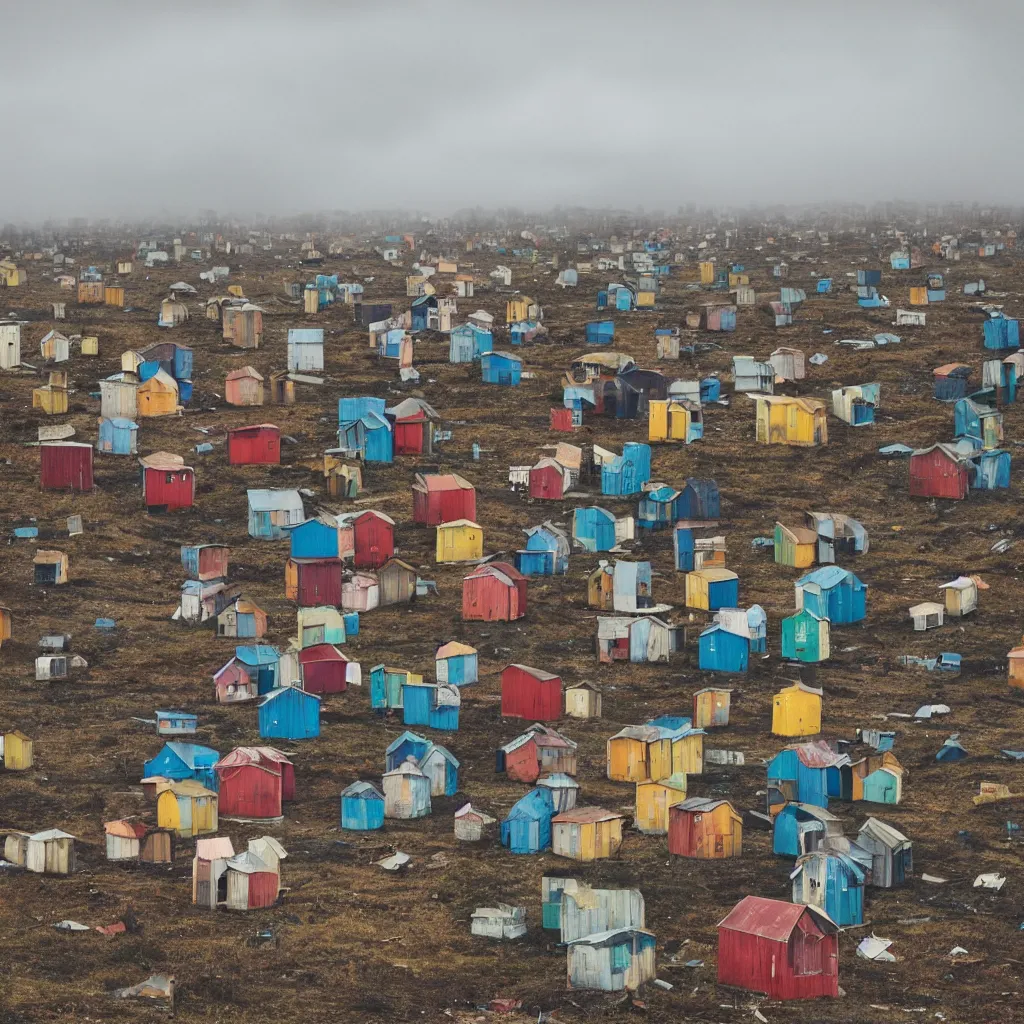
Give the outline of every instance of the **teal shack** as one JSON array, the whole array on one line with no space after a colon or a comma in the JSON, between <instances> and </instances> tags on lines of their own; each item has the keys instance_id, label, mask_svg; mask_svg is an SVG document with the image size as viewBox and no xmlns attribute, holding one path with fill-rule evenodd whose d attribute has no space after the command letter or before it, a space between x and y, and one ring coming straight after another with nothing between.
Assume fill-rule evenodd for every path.
<instances>
[{"instance_id":1,"label":"teal shack","mask_svg":"<svg viewBox=\"0 0 1024 1024\"><path fill-rule=\"evenodd\" d=\"M818 616L805 608L782 620L781 626L783 658L808 663L823 662L829 658L830 652L829 620Z\"/></svg>"}]
</instances>

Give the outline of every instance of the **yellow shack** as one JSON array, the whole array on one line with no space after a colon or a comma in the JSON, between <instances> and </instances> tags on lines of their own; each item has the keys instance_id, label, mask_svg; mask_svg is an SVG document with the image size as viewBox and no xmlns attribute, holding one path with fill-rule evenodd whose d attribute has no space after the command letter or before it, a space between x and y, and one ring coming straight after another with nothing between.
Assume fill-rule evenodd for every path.
<instances>
[{"instance_id":1,"label":"yellow shack","mask_svg":"<svg viewBox=\"0 0 1024 1024\"><path fill-rule=\"evenodd\" d=\"M33 740L18 729L3 735L3 757L5 769L18 771L30 769L34 764L33 751Z\"/></svg>"},{"instance_id":2,"label":"yellow shack","mask_svg":"<svg viewBox=\"0 0 1024 1024\"><path fill-rule=\"evenodd\" d=\"M687 778L685 773L679 772L660 780L636 783L634 824L639 831L649 834L664 834L668 831L669 813L670 807L682 802L686 799Z\"/></svg>"},{"instance_id":3,"label":"yellow shack","mask_svg":"<svg viewBox=\"0 0 1024 1024\"><path fill-rule=\"evenodd\" d=\"M0 647L4 641L10 639L12 635L12 614L10 608L4 605L0 605Z\"/></svg>"},{"instance_id":4,"label":"yellow shack","mask_svg":"<svg viewBox=\"0 0 1024 1024\"><path fill-rule=\"evenodd\" d=\"M699 263L700 280L701 284L708 285L713 284L715 280L715 263L712 261L703 261Z\"/></svg>"},{"instance_id":5,"label":"yellow shack","mask_svg":"<svg viewBox=\"0 0 1024 1024\"><path fill-rule=\"evenodd\" d=\"M181 836L194 836L218 831L218 799L217 794L191 779L157 784L157 821L159 827L172 830Z\"/></svg>"},{"instance_id":6,"label":"yellow shack","mask_svg":"<svg viewBox=\"0 0 1024 1024\"><path fill-rule=\"evenodd\" d=\"M673 773L672 758L672 743L670 735L657 727L642 725L625 727L607 741L607 776L610 780L636 783L666 778Z\"/></svg>"},{"instance_id":7,"label":"yellow shack","mask_svg":"<svg viewBox=\"0 0 1024 1024\"><path fill-rule=\"evenodd\" d=\"M821 730L821 721L822 691L808 686L800 682L795 682L775 695L773 699L772 734L785 737L795 737L817 735Z\"/></svg>"},{"instance_id":8,"label":"yellow shack","mask_svg":"<svg viewBox=\"0 0 1024 1024\"><path fill-rule=\"evenodd\" d=\"M66 382L66 374L59 371L50 375L50 382L32 390L32 408L41 410L48 415L57 415L67 413L69 406L67 383L60 383L60 380Z\"/></svg>"},{"instance_id":9,"label":"yellow shack","mask_svg":"<svg viewBox=\"0 0 1024 1024\"><path fill-rule=\"evenodd\" d=\"M661 400L651 399L648 404L649 412L648 434L651 441L679 441L685 443L689 440L691 424L695 415L699 417L699 410L694 409L689 403L675 400Z\"/></svg>"},{"instance_id":10,"label":"yellow shack","mask_svg":"<svg viewBox=\"0 0 1024 1024\"><path fill-rule=\"evenodd\" d=\"M83 356L98 356L98 338L94 336L90 336L81 338L80 351Z\"/></svg>"},{"instance_id":11,"label":"yellow shack","mask_svg":"<svg viewBox=\"0 0 1024 1024\"><path fill-rule=\"evenodd\" d=\"M590 806L575 808L565 811L553 818L551 824L551 836L552 852L556 855L566 857L583 863L613 857L618 851L622 842L622 827L624 815L597 807Z\"/></svg>"},{"instance_id":12,"label":"yellow shack","mask_svg":"<svg viewBox=\"0 0 1024 1024\"><path fill-rule=\"evenodd\" d=\"M178 411L178 383L164 370L160 368L155 375L139 385L137 391L137 414L141 417L153 417L173 415Z\"/></svg>"},{"instance_id":13,"label":"yellow shack","mask_svg":"<svg viewBox=\"0 0 1024 1024\"><path fill-rule=\"evenodd\" d=\"M440 563L474 561L483 558L483 531L479 525L467 519L461 519L438 525L436 529L436 560Z\"/></svg>"},{"instance_id":14,"label":"yellow shack","mask_svg":"<svg viewBox=\"0 0 1024 1024\"><path fill-rule=\"evenodd\" d=\"M597 567L588 575L588 607L611 611L614 607L614 573L613 568L606 560L601 559Z\"/></svg>"},{"instance_id":15,"label":"yellow shack","mask_svg":"<svg viewBox=\"0 0 1024 1024\"><path fill-rule=\"evenodd\" d=\"M565 688L565 714L570 717L583 719L601 717L602 707L602 697L600 689L590 682L584 681Z\"/></svg>"},{"instance_id":16,"label":"yellow shack","mask_svg":"<svg viewBox=\"0 0 1024 1024\"><path fill-rule=\"evenodd\" d=\"M123 307L125 303L125 288L121 285L107 285L104 290L104 303L109 306Z\"/></svg>"},{"instance_id":17,"label":"yellow shack","mask_svg":"<svg viewBox=\"0 0 1024 1024\"><path fill-rule=\"evenodd\" d=\"M756 441L765 444L783 444L797 446L817 446L828 444L826 403L816 399L775 395L747 394L756 404Z\"/></svg>"},{"instance_id":18,"label":"yellow shack","mask_svg":"<svg viewBox=\"0 0 1024 1024\"><path fill-rule=\"evenodd\" d=\"M774 559L777 564L806 569L814 564L816 556L818 539L815 531L801 527L789 527L776 521L774 533Z\"/></svg>"},{"instance_id":19,"label":"yellow shack","mask_svg":"<svg viewBox=\"0 0 1024 1024\"><path fill-rule=\"evenodd\" d=\"M7 287L16 287L26 283L26 278L25 273L18 268L14 263L8 260L0 260L0 282Z\"/></svg>"},{"instance_id":20,"label":"yellow shack","mask_svg":"<svg viewBox=\"0 0 1024 1024\"><path fill-rule=\"evenodd\" d=\"M909 301L911 305L928 305L928 291L927 287L920 287L911 287L909 291Z\"/></svg>"},{"instance_id":21,"label":"yellow shack","mask_svg":"<svg viewBox=\"0 0 1024 1024\"><path fill-rule=\"evenodd\" d=\"M103 304L104 300L104 286L102 281L79 281L77 291L77 301L81 304Z\"/></svg>"}]
</instances>

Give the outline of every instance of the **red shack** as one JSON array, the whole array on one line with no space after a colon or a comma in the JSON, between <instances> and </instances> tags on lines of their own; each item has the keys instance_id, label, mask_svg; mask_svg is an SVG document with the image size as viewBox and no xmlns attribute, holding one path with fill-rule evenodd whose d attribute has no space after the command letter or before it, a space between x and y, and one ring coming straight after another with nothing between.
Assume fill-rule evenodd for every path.
<instances>
[{"instance_id":1,"label":"red shack","mask_svg":"<svg viewBox=\"0 0 1024 1024\"><path fill-rule=\"evenodd\" d=\"M436 410L424 400L417 398L407 398L394 407L387 409L386 414L393 424L393 449L395 455L410 454L424 455L433 453L433 439L434 423L439 422L440 417Z\"/></svg>"},{"instance_id":2,"label":"red shack","mask_svg":"<svg viewBox=\"0 0 1024 1024\"><path fill-rule=\"evenodd\" d=\"M480 567L464 578L462 616L464 620L495 621L512 621L523 617L526 612L527 579L506 562L494 562Z\"/></svg>"},{"instance_id":3,"label":"red shack","mask_svg":"<svg viewBox=\"0 0 1024 1024\"><path fill-rule=\"evenodd\" d=\"M271 423L228 429L228 448L229 464L236 465L280 464L280 429Z\"/></svg>"},{"instance_id":4,"label":"red shack","mask_svg":"<svg viewBox=\"0 0 1024 1024\"><path fill-rule=\"evenodd\" d=\"M543 458L529 470L529 493L532 498L551 500L561 500L568 487L567 476L564 467L552 458Z\"/></svg>"},{"instance_id":5,"label":"red shack","mask_svg":"<svg viewBox=\"0 0 1024 1024\"><path fill-rule=\"evenodd\" d=\"M343 576L343 563L341 559L329 558L289 558L285 565L285 598L294 601L301 607L340 606L342 598Z\"/></svg>"},{"instance_id":6,"label":"red shack","mask_svg":"<svg viewBox=\"0 0 1024 1024\"><path fill-rule=\"evenodd\" d=\"M193 467L186 467L181 456L165 452L158 452L139 459L142 470L142 478L144 502L148 509L163 509L190 508L194 505L195 480Z\"/></svg>"},{"instance_id":7,"label":"red shack","mask_svg":"<svg viewBox=\"0 0 1024 1024\"><path fill-rule=\"evenodd\" d=\"M349 661L333 644L323 643L304 648L298 654L303 691L308 693L321 694L343 693L347 690Z\"/></svg>"},{"instance_id":8,"label":"red shack","mask_svg":"<svg viewBox=\"0 0 1024 1024\"><path fill-rule=\"evenodd\" d=\"M376 510L366 510L346 519L353 530L354 564L355 568L379 568L394 555L394 521L386 515Z\"/></svg>"},{"instance_id":9,"label":"red shack","mask_svg":"<svg viewBox=\"0 0 1024 1024\"><path fill-rule=\"evenodd\" d=\"M501 713L503 717L517 717L540 721L558 720L562 712L562 683L560 677L534 668L512 663L501 672L501 694L502 700Z\"/></svg>"},{"instance_id":10,"label":"red shack","mask_svg":"<svg viewBox=\"0 0 1024 1024\"><path fill-rule=\"evenodd\" d=\"M838 926L822 911L815 907L747 895L719 924L718 983L766 994L770 999L789 1000L838 995Z\"/></svg>"},{"instance_id":11,"label":"red shack","mask_svg":"<svg viewBox=\"0 0 1024 1024\"><path fill-rule=\"evenodd\" d=\"M433 526L464 519L476 522L476 496L474 486L457 474L418 474L412 487L413 497L413 522Z\"/></svg>"},{"instance_id":12,"label":"red shack","mask_svg":"<svg viewBox=\"0 0 1024 1024\"><path fill-rule=\"evenodd\" d=\"M70 442L40 444L41 466L41 488L49 490L90 490L94 487L93 474L93 448L90 444Z\"/></svg>"},{"instance_id":13,"label":"red shack","mask_svg":"<svg viewBox=\"0 0 1024 1024\"><path fill-rule=\"evenodd\" d=\"M248 818L276 818L282 815L282 803L285 798L284 766L287 765L291 773L291 795L294 796L294 778L292 765L283 754L273 748L253 747L239 747L227 754L214 765L219 780L218 813L237 815Z\"/></svg>"},{"instance_id":14,"label":"red shack","mask_svg":"<svg viewBox=\"0 0 1024 1024\"><path fill-rule=\"evenodd\" d=\"M563 773L574 777L577 771L576 756L577 744L550 727L535 723L524 733L497 750L497 771L504 771L510 779L532 785L542 774Z\"/></svg>"},{"instance_id":15,"label":"red shack","mask_svg":"<svg viewBox=\"0 0 1024 1024\"><path fill-rule=\"evenodd\" d=\"M910 459L910 495L914 497L943 498L959 500L967 498L969 490L968 467L967 461L951 446L941 443L937 443L927 448L914 451Z\"/></svg>"}]
</instances>

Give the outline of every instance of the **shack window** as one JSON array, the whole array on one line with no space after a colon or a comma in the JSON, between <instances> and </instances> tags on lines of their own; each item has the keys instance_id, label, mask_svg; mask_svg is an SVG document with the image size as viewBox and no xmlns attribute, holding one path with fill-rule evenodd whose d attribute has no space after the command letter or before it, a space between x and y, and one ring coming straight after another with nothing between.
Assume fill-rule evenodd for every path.
<instances>
[{"instance_id":1,"label":"shack window","mask_svg":"<svg viewBox=\"0 0 1024 1024\"><path fill-rule=\"evenodd\" d=\"M618 944L613 946L611 952L611 964L613 972L624 971L628 970L630 957L628 944Z\"/></svg>"}]
</instances>

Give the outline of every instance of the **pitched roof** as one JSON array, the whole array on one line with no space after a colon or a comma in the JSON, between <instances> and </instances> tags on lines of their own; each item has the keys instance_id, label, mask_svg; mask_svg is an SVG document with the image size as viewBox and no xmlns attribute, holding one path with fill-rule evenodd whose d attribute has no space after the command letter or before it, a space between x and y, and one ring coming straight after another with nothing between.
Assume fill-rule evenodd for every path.
<instances>
[{"instance_id":1,"label":"pitched roof","mask_svg":"<svg viewBox=\"0 0 1024 1024\"><path fill-rule=\"evenodd\" d=\"M741 900L726 917L720 921L718 927L743 932L776 941L787 941L802 915L809 913L815 916L817 924L827 933L837 932L838 928L824 912L808 905L788 903L784 901L749 895Z\"/></svg>"},{"instance_id":2,"label":"pitched roof","mask_svg":"<svg viewBox=\"0 0 1024 1024\"><path fill-rule=\"evenodd\" d=\"M563 812L557 815L552 819L552 823L592 824L624 818L626 816L619 812L609 811L597 806L584 806L574 808Z\"/></svg>"}]
</instances>

